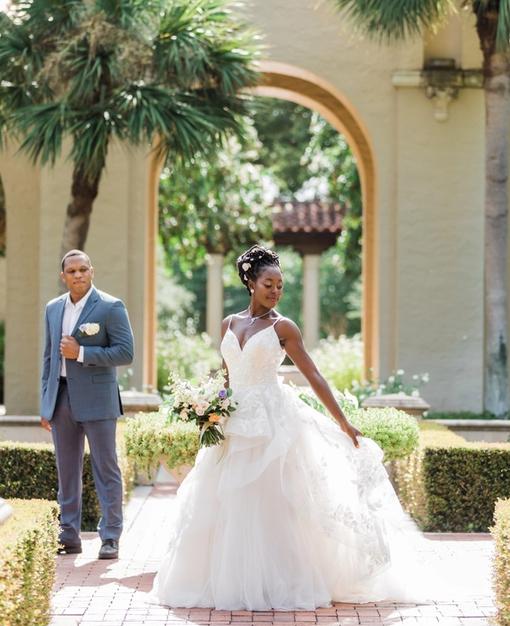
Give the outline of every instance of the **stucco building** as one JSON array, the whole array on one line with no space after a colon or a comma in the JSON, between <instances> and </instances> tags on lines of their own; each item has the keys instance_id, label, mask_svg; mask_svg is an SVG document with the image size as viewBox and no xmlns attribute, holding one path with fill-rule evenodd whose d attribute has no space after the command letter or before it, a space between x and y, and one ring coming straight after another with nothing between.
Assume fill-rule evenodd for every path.
<instances>
[{"instance_id":1,"label":"stucco building","mask_svg":"<svg viewBox=\"0 0 510 626\"><path fill-rule=\"evenodd\" d=\"M473 18L467 12L453 18L441 32L402 45L384 46L360 38L329 3L312 0L253 0L248 19L264 34L265 56L261 66L265 80L255 93L292 100L318 111L347 138L358 160L363 190L363 329L366 365L383 377L393 369L431 373L425 396L435 409L483 409L483 284L484 102L480 74L481 58ZM5 188L7 209L6 318L6 407L10 414L36 414L38 409L40 357L43 339L42 314L45 302L56 294L60 240L71 178L71 165L63 159L54 169L34 167L12 147L0 154L0 172ZM132 383L139 388L155 382L155 272L158 165L146 152L113 145L93 214L87 249L95 264L98 286L123 298L130 311L137 342L137 354ZM423 66L442 66L438 59L449 59L457 71L457 88L427 86Z\"/></svg>"}]
</instances>

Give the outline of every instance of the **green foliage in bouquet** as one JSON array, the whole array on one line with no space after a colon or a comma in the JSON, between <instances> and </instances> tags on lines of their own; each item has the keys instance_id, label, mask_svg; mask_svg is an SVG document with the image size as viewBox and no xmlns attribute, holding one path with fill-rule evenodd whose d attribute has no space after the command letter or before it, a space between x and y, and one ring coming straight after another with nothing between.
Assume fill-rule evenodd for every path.
<instances>
[{"instance_id":1,"label":"green foliage in bouquet","mask_svg":"<svg viewBox=\"0 0 510 626\"><path fill-rule=\"evenodd\" d=\"M336 399L347 418L363 435L374 440L384 450L384 460L387 462L408 457L419 446L419 428L415 418L394 408L381 408L359 409L357 403L357 399L348 392L343 393L333 390ZM311 407L330 417L329 413L319 400L313 394L301 391L298 396Z\"/></svg>"},{"instance_id":2,"label":"green foliage in bouquet","mask_svg":"<svg viewBox=\"0 0 510 626\"><path fill-rule=\"evenodd\" d=\"M199 429L199 445L209 446L219 444L225 439L222 425L224 421L236 407L236 403L232 400L232 389L224 387L226 372L220 370L215 375L202 379L197 385L192 385L189 380L184 380L177 377L171 378L169 385L169 395L162 410L166 409L169 422L177 421L194 422Z\"/></svg>"}]
</instances>

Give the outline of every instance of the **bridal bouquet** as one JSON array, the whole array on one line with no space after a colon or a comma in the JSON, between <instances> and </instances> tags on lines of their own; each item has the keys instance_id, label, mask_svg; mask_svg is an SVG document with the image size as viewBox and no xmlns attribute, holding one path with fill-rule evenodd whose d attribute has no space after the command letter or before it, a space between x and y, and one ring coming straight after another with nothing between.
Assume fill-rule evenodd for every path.
<instances>
[{"instance_id":1,"label":"bridal bouquet","mask_svg":"<svg viewBox=\"0 0 510 626\"><path fill-rule=\"evenodd\" d=\"M221 418L227 418L236 407L236 403L232 399L232 389L224 387L224 374L221 370L214 377L210 377L195 386L188 381L172 376L169 382L170 396L168 402L170 421L179 420L196 423L199 429L199 445L209 446L218 444L225 439L221 422Z\"/></svg>"}]
</instances>

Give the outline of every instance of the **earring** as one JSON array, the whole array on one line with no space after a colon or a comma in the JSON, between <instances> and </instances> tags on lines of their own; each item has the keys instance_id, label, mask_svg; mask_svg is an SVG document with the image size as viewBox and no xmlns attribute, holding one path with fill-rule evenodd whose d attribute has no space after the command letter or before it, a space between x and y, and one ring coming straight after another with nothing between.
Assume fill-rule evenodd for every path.
<instances>
[{"instance_id":1,"label":"earring","mask_svg":"<svg viewBox=\"0 0 510 626\"><path fill-rule=\"evenodd\" d=\"M254 289L250 289L250 291L253 295L254 292Z\"/></svg>"}]
</instances>

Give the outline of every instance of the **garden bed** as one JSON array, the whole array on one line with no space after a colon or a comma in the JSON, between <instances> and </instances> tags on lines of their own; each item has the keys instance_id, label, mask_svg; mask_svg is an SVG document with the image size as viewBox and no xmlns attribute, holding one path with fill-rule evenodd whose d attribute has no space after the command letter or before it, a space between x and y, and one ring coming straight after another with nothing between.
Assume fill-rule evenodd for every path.
<instances>
[{"instance_id":1,"label":"garden bed","mask_svg":"<svg viewBox=\"0 0 510 626\"><path fill-rule=\"evenodd\" d=\"M510 443L497 444L468 442L442 425L424 422L422 426L419 449L405 459L393 463L393 474L399 495L404 507L425 531L456 532L487 532L492 523L495 503L498 498L510 497Z\"/></svg>"},{"instance_id":2,"label":"garden bed","mask_svg":"<svg viewBox=\"0 0 510 626\"><path fill-rule=\"evenodd\" d=\"M498 609L496 620L500 626L508 626L510 623L510 500L501 500L496 503L494 519L494 525L491 530L495 543L495 554L494 561L493 580L496 597L496 602Z\"/></svg>"},{"instance_id":3,"label":"garden bed","mask_svg":"<svg viewBox=\"0 0 510 626\"><path fill-rule=\"evenodd\" d=\"M55 556L58 545L58 504L44 500L10 500L9 503L13 509L13 514L0 528L0 625L5 626L46 626L50 620L50 600L55 577Z\"/></svg>"}]
</instances>

